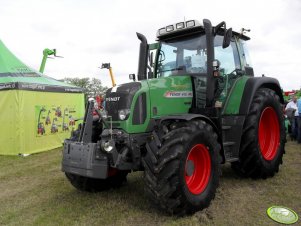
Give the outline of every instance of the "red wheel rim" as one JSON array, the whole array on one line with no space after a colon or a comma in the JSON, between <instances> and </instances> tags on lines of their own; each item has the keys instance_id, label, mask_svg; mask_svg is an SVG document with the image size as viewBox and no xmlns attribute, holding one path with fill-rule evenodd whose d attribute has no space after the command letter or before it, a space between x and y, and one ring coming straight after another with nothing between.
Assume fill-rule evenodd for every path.
<instances>
[{"instance_id":1,"label":"red wheel rim","mask_svg":"<svg viewBox=\"0 0 301 226\"><path fill-rule=\"evenodd\" d=\"M197 195L203 192L207 186L208 185L211 173L211 160L209 152L207 148L207 147L202 144L197 144L191 148L187 157L185 167L185 181L188 188L190 192Z\"/></svg>"},{"instance_id":2,"label":"red wheel rim","mask_svg":"<svg viewBox=\"0 0 301 226\"><path fill-rule=\"evenodd\" d=\"M279 123L277 115L275 111L272 107L267 107L263 110L259 123L259 130L258 135L260 150L265 160L270 160L274 159L275 155L276 155L280 140L280 130Z\"/></svg>"}]
</instances>

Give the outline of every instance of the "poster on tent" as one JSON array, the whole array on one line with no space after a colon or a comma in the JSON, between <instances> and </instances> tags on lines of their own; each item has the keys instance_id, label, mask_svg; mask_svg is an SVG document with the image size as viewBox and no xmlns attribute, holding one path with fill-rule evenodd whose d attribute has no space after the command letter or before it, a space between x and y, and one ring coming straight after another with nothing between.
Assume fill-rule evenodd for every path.
<instances>
[{"instance_id":1,"label":"poster on tent","mask_svg":"<svg viewBox=\"0 0 301 226\"><path fill-rule=\"evenodd\" d=\"M59 106L54 105L50 106L42 105L36 105L35 108L35 112L36 122L35 126L36 130L36 136L39 137L61 133L70 133L75 130L76 130L79 122L75 106L63 106L59 105Z\"/></svg>"}]
</instances>

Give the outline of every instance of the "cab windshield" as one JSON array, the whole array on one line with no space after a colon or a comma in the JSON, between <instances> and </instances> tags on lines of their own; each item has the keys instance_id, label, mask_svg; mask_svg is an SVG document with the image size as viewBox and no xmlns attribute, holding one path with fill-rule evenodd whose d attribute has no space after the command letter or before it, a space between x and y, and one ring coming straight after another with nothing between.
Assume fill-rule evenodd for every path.
<instances>
[{"instance_id":1,"label":"cab windshield","mask_svg":"<svg viewBox=\"0 0 301 226\"><path fill-rule=\"evenodd\" d=\"M160 50L158 56L157 73L158 77L166 77L172 75L184 75L198 73L207 73L207 63L206 42L206 38L204 34L200 34L192 37L178 38L176 40L162 41Z\"/></svg>"}]
</instances>

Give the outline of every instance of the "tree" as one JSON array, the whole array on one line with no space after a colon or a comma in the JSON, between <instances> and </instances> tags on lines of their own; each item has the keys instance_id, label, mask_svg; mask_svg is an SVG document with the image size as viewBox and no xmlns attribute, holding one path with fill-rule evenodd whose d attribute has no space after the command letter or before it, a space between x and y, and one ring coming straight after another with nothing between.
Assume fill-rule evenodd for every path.
<instances>
[{"instance_id":1,"label":"tree","mask_svg":"<svg viewBox=\"0 0 301 226\"><path fill-rule=\"evenodd\" d=\"M94 97L98 95L103 96L108 88L102 85L102 81L96 78L92 78L90 81L90 78L79 78L75 77L77 78L65 78L64 81L65 82L76 86L82 88L86 98L90 97Z\"/></svg>"},{"instance_id":2,"label":"tree","mask_svg":"<svg viewBox=\"0 0 301 226\"><path fill-rule=\"evenodd\" d=\"M105 93L108 88L109 87L106 87L102 86L102 84L101 80L94 78L93 77L89 85L89 90L90 96L96 97L94 96L99 95L104 96Z\"/></svg>"}]
</instances>

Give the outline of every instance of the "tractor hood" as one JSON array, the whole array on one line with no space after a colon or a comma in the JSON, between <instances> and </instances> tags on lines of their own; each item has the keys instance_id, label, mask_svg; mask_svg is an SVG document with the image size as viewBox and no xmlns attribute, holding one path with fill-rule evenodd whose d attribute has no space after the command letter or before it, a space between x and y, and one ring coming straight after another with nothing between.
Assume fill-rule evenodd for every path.
<instances>
[{"instance_id":1,"label":"tractor hood","mask_svg":"<svg viewBox=\"0 0 301 226\"><path fill-rule=\"evenodd\" d=\"M132 101L135 94L141 87L141 83L139 82L130 82L132 83L121 84L123 85L118 85L107 90L106 94L105 103L105 108L107 112L108 116L112 116L112 121L119 121L118 115L118 111L122 110L126 110L131 108Z\"/></svg>"}]
</instances>

